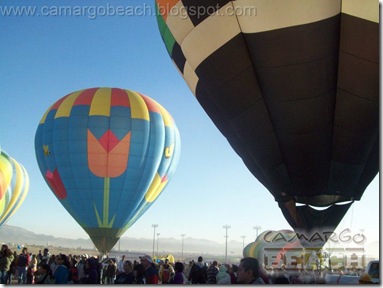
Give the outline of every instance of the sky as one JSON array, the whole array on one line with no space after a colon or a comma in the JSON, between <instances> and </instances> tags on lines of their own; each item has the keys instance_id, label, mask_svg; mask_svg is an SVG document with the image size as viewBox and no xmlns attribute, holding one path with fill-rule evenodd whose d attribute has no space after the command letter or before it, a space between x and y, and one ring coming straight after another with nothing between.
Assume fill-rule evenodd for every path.
<instances>
[{"instance_id":1,"label":"sky","mask_svg":"<svg viewBox=\"0 0 383 288\"><path fill-rule=\"evenodd\" d=\"M232 149L225 138L214 125L191 92L168 55L159 33L154 12L154 1L133 0L108 2L95 0L73 1L2 0L0 4L0 80L1 109L0 120L0 147L27 169L30 180L29 192L23 204L7 224L58 237L77 238L88 238L86 232L75 222L49 189L41 174L35 157L34 138L39 121L50 105L67 94L84 88L101 87L112 87L128 89L140 92L154 99L166 108L174 118L181 135L181 155L176 172L166 189L146 213L125 233L122 237L153 238L152 224L159 224L156 233L160 233L160 237L181 239L181 234L197 239L206 239L224 243L226 230L222 226L231 225L228 231L229 239L243 242L241 236L245 236L245 244L252 242L256 236L255 226L261 226L261 230L291 229L271 195L247 169L241 159ZM337 228L337 234L349 228L351 235L359 233L362 228L368 243L379 240L380 218L379 173L366 190L361 201L354 203ZM34 15L25 15L28 11L32 13L34 8Z\"/></svg>"}]
</instances>

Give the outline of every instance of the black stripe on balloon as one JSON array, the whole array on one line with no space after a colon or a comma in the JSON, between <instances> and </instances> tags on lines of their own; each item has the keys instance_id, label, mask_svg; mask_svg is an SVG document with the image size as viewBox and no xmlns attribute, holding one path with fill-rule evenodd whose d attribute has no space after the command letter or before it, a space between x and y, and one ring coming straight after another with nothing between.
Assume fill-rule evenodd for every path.
<instances>
[{"instance_id":1,"label":"black stripe on balloon","mask_svg":"<svg viewBox=\"0 0 383 288\"><path fill-rule=\"evenodd\" d=\"M182 2L186 11L194 26L196 26L206 19L207 18L212 15L218 10L224 6L228 3L232 1L229 0L182 0Z\"/></svg>"},{"instance_id":2,"label":"black stripe on balloon","mask_svg":"<svg viewBox=\"0 0 383 288\"><path fill-rule=\"evenodd\" d=\"M186 59L179 44L176 42L175 42L173 47L172 54L171 56L176 65L181 73L184 74L184 68L186 60Z\"/></svg>"}]
</instances>

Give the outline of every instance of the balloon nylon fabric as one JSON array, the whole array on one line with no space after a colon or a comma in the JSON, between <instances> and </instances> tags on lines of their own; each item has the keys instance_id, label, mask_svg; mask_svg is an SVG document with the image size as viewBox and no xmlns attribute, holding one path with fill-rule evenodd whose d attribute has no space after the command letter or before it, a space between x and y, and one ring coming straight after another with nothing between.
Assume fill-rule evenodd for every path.
<instances>
[{"instance_id":1,"label":"balloon nylon fabric","mask_svg":"<svg viewBox=\"0 0 383 288\"><path fill-rule=\"evenodd\" d=\"M319 226L335 228L350 206L334 206L329 210L318 211L319 217L307 218L312 208L308 206L303 210L294 203L325 207L339 202L359 200L367 186L378 173L379 121L379 8L377 1L326 0L258 1L251 2L256 9L246 15L249 4L246 0L228 1L171 1L157 0L159 29L170 56L201 105L252 173L273 195L293 228L311 230Z\"/></svg>"}]
</instances>

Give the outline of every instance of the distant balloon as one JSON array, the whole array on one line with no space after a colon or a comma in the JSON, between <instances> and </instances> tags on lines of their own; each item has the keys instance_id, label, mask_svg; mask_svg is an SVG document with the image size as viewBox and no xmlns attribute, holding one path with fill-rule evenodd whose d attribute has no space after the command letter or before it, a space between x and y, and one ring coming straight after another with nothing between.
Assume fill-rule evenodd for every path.
<instances>
[{"instance_id":1,"label":"distant balloon","mask_svg":"<svg viewBox=\"0 0 383 288\"><path fill-rule=\"evenodd\" d=\"M354 200L360 200L366 188L379 172L379 5L378 1L304 0L278 1L218 0L212 1L156 0L158 26L167 50L174 63L203 108L251 172L273 195L286 219L295 231L314 231L325 228L334 231ZM313 207L324 207L328 209L318 210Z\"/></svg>"},{"instance_id":2,"label":"distant balloon","mask_svg":"<svg viewBox=\"0 0 383 288\"><path fill-rule=\"evenodd\" d=\"M29 188L29 179L28 174L24 167L11 157L4 151L0 149L0 227L4 225L10 218L19 208L22 204L28 192Z\"/></svg>"},{"instance_id":3,"label":"distant balloon","mask_svg":"<svg viewBox=\"0 0 383 288\"><path fill-rule=\"evenodd\" d=\"M48 109L39 124L35 138L35 147L38 164L44 178L59 201L89 235L99 252L106 253L111 250L121 235L153 204L170 180L175 170L180 155L180 138L178 130L171 116L162 106L152 99L137 92L115 88L92 88L74 92L60 99Z\"/></svg>"},{"instance_id":4,"label":"distant balloon","mask_svg":"<svg viewBox=\"0 0 383 288\"><path fill-rule=\"evenodd\" d=\"M276 231L270 230L266 230L260 234L254 242L250 243L244 248L243 253L243 257L250 257L255 258L259 260L261 264L268 266L281 267L282 264L286 265L286 253L300 255L304 253L304 249L296 235L295 231L287 230L282 230ZM318 247L319 250L322 246Z\"/></svg>"}]
</instances>

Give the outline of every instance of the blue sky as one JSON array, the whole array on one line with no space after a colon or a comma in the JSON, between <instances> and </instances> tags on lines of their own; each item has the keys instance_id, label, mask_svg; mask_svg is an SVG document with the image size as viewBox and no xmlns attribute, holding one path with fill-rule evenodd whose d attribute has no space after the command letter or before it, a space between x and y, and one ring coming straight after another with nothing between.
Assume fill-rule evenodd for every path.
<instances>
[{"instance_id":1,"label":"blue sky","mask_svg":"<svg viewBox=\"0 0 383 288\"><path fill-rule=\"evenodd\" d=\"M116 0L110 3L103 1L21 1L2 0L0 7L27 7L35 9L35 16L7 16L4 9L0 11L0 64L0 92L1 98L0 147L27 168L31 183L28 195L22 206L7 224L21 227L35 232L70 238L88 238L86 234L61 205L47 186L41 175L36 161L34 149L34 137L39 121L48 107L60 98L73 91L94 87L118 87L137 91L147 95L163 105L171 114L175 120L181 135L182 147L180 161L175 175L163 193L147 212L123 236L153 238L152 224L158 224L157 232L163 237L172 237L180 240L183 233L188 237L208 239L223 243L225 232L222 225L229 224L229 240L242 241L241 235L246 235L245 244L254 240L256 233L252 226L258 225L265 229L277 230L290 228L270 193L254 178L200 106L171 61L159 34L152 1L133 0L129 1ZM379 239L379 182L378 175L365 192L361 202L355 202L340 224L337 231L349 228L354 235L363 229L368 242ZM65 15L58 15L65 5L74 9L62 11Z\"/></svg>"}]
</instances>

